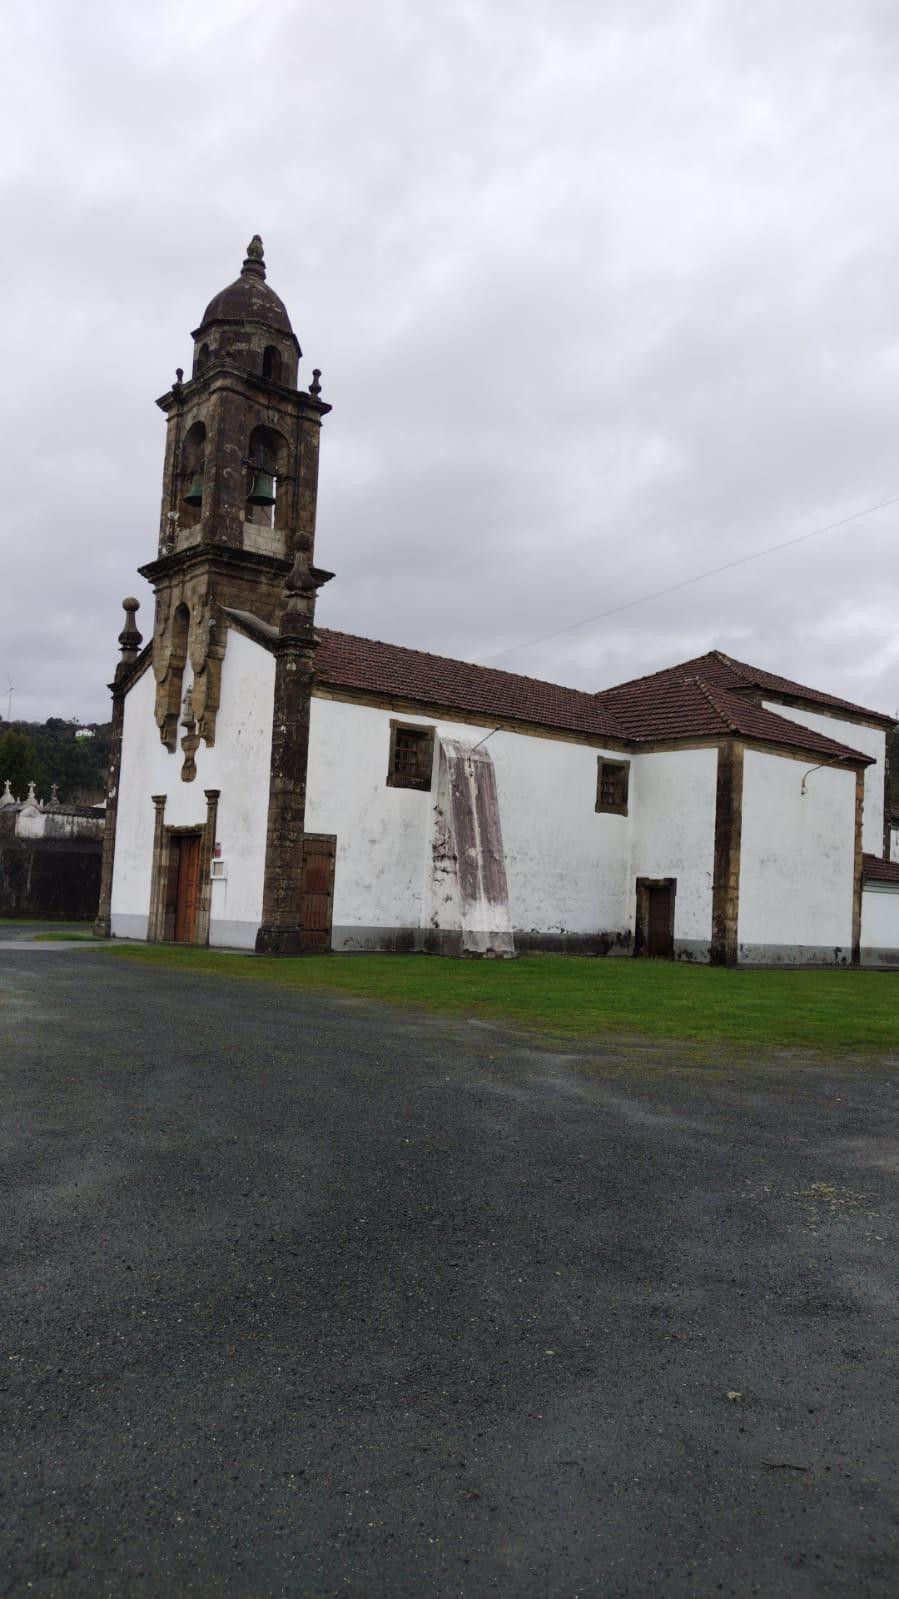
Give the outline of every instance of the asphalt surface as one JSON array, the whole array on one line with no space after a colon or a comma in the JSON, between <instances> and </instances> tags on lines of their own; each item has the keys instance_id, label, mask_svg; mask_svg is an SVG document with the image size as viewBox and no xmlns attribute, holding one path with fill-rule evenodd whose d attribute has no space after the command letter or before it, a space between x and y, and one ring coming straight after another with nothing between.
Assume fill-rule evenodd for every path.
<instances>
[{"instance_id":1,"label":"asphalt surface","mask_svg":"<svg viewBox=\"0 0 899 1599\"><path fill-rule=\"evenodd\" d=\"M391 1599L463 1596L893 1596L899 1589L896 1480L896 1075L888 1067L706 1058L658 1045L551 1054L484 1024L443 1022L348 1000L289 996L261 985L167 973L94 950L0 949L0 1068L2 1072L2 1468L4 1545L0 1591L5 1596Z\"/></svg>"}]
</instances>

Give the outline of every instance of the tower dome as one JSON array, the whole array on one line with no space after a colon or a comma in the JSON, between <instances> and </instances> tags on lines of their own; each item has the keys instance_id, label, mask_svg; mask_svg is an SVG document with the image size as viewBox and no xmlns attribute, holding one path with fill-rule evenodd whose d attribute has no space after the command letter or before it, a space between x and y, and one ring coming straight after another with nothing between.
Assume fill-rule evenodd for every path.
<instances>
[{"instance_id":1,"label":"tower dome","mask_svg":"<svg viewBox=\"0 0 899 1599\"><path fill-rule=\"evenodd\" d=\"M257 354L270 346L279 356L278 362L271 354L268 362L277 366L276 380L295 382L297 361L302 354L284 303L267 283L262 239L255 234L249 243L239 278L216 294L206 307L200 324L193 334L195 345L194 375L199 375L217 355L244 366L244 357L251 349Z\"/></svg>"}]
</instances>

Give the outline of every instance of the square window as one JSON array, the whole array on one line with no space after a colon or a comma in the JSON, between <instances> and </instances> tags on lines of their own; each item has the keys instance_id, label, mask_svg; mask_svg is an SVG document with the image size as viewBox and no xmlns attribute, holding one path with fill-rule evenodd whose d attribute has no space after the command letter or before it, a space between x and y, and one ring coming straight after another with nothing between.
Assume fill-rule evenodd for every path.
<instances>
[{"instance_id":1,"label":"square window","mask_svg":"<svg viewBox=\"0 0 899 1599\"><path fill-rule=\"evenodd\" d=\"M387 785L428 791L431 787L434 737L434 729L392 722Z\"/></svg>"},{"instance_id":2,"label":"square window","mask_svg":"<svg viewBox=\"0 0 899 1599\"><path fill-rule=\"evenodd\" d=\"M629 766L629 762L616 762L598 758L596 811L627 815Z\"/></svg>"}]
</instances>

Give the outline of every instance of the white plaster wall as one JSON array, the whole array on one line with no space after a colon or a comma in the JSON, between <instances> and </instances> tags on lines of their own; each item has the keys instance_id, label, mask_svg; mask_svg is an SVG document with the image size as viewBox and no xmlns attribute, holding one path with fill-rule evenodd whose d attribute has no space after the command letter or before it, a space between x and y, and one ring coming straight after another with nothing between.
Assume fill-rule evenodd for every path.
<instances>
[{"instance_id":1,"label":"white plaster wall","mask_svg":"<svg viewBox=\"0 0 899 1599\"><path fill-rule=\"evenodd\" d=\"M635 916L635 881L638 876L676 879L674 946L700 945L696 955L707 954L711 933L718 748L647 753L632 759L630 807L633 819L631 858L628 879L628 911L631 927Z\"/></svg>"},{"instance_id":2,"label":"white plaster wall","mask_svg":"<svg viewBox=\"0 0 899 1599\"><path fill-rule=\"evenodd\" d=\"M146 938L149 908L154 812L151 795L166 794L165 823L171 827L205 823L207 807L205 788L220 789L217 835L228 877L212 884L210 943L252 947L261 916L268 801L274 686L274 658L263 648L230 629L223 664L215 747L208 749L202 742L196 753L197 776L189 784L181 780L182 751L172 754L161 744L154 716L155 686L152 670L146 671L126 696L111 912L114 935Z\"/></svg>"},{"instance_id":3,"label":"white plaster wall","mask_svg":"<svg viewBox=\"0 0 899 1599\"><path fill-rule=\"evenodd\" d=\"M793 721L863 754L873 756L876 762L864 771L865 792L863 816L863 851L882 857L884 845L884 785L886 734L885 729L827 715L822 715L782 705L774 701L765 701L763 707L786 719ZM819 776L816 772L809 780L809 787ZM815 761L809 757L809 767Z\"/></svg>"},{"instance_id":4,"label":"white plaster wall","mask_svg":"<svg viewBox=\"0 0 899 1599\"><path fill-rule=\"evenodd\" d=\"M855 842L855 771L823 767L807 778L805 796L801 791L804 762L746 749L744 759L742 837L738 934L741 959L832 959L851 955Z\"/></svg>"},{"instance_id":5,"label":"white plaster wall","mask_svg":"<svg viewBox=\"0 0 899 1599\"><path fill-rule=\"evenodd\" d=\"M889 859L895 862L899 860L899 826L892 824L890 830L890 846Z\"/></svg>"},{"instance_id":6,"label":"white plaster wall","mask_svg":"<svg viewBox=\"0 0 899 1599\"><path fill-rule=\"evenodd\" d=\"M488 747L494 763L503 833L512 925L516 930L570 934L623 933L629 926L627 882L630 818L595 813L597 750L566 742L507 732L494 732ZM366 929L419 928L426 919L434 794L387 786L391 712L314 697L312 704L306 830L337 835L333 921L335 929L358 929L361 942ZM406 715L398 719L411 725L436 726L441 735L473 744L492 731L489 721L482 728Z\"/></svg>"},{"instance_id":7,"label":"white plaster wall","mask_svg":"<svg viewBox=\"0 0 899 1599\"><path fill-rule=\"evenodd\" d=\"M861 958L863 964L899 964L899 885L869 884L864 888L862 897L861 938Z\"/></svg>"}]
</instances>

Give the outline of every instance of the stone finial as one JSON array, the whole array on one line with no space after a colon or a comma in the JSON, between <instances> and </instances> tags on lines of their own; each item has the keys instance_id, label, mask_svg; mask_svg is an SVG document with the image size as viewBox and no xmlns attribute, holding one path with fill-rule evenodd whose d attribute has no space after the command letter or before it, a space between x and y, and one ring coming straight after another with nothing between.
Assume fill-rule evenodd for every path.
<instances>
[{"instance_id":1,"label":"stone finial","mask_svg":"<svg viewBox=\"0 0 899 1599\"><path fill-rule=\"evenodd\" d=\"M311 564L312 541L308 535L300 533L296 540L292 565L285 579L285 602L281 613L280 630L282 634L310 634L317 591L320 585L313 574Z\"/></svg>"},{"instance_id":2,"label":"stone finial","mask_svg":"<svg viewBox=\"0 0 899 1599\"><path fill-rule=\"evenodd\" d=\"M255 233L247 247L247 252L242 268L242 274L256 275L264 279L266 274L263 243L261 237Z\"/></svg>"},{"instance_id":3,"label":"stone finial","mask_svg":"<svg viewBox=\"0 0 899 1599\"><path fill-rule=\"evenodd\" d=\"M320 382L321 370L317 368L313 370L313 381L309 386L309 393L316 397L321 393L322 386Z\"/></svg>"},{"instance_id":4,"label":"stone finial","mask_svg":"<svg viewBox=\"0 0 899 1599\"><path fill-rule=\"evenodd\" d=\"M54 782L51 786L51 790L50 797L44 808L47 811L55 811L59 809L58 785Z\"/></svg>"},{"instance_id":5,"label":"stone finial","mask_svg":"<svg viewBox=\"0 0 899 1599\"><path fill-rule=\"evenodd\" d=\"M119 636L118 641L121 649L123 662L129 663L136 659L142 640L142 636L138 629L134 618L137 611L140 607L140 602L135 598L130 596L124 598L122 603L126 616L125 624Z\"/></svg>"},{"instance_id":6,"label":"stone finial","mask_svg":"<svg viewBox=\"0 0 899 1599\"><path fill-rule=\"evenodd\" d=\"M30 806L40 810L40 803L36 795L34 782L32 779L29 783L25 802L26 806Z\"/></svg>"},{"instance_id":7,"label":"stone finial","mask_svg":"<svg viewBox=\"0 0 899 1599\"><path fill-rule=\"evenodd\" d=\"M3 791L0 795L0 807L6 807L16 804L17 802L11 791L10 780L6 778Z\"/></svg>"}]
</instances>

